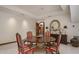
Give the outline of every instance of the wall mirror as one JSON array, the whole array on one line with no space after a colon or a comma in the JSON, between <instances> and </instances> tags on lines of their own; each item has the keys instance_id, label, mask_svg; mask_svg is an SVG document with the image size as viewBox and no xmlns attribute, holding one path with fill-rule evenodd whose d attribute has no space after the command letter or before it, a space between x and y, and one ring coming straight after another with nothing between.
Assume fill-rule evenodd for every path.
<instances>
[{"instance_id":1,"label":"wall mirror","mask_svg":"<svg viewBox=\"0 0 79 59\"><path fill-rule=\"evenodd\" d=\"M59 30L60 26L60 22L58 20L55 20L51 21L50 25L50 29L51 31L55 31Z\"/></svg>"}]
</instances>

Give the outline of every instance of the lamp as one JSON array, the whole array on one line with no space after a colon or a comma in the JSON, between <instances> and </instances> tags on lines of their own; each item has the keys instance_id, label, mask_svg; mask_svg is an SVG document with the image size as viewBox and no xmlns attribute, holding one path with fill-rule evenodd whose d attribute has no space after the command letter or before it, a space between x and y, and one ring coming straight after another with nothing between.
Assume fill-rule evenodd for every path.
<instances>
[{"instance_id":1,"label":"lamp","mask_svg":"<svg viewBox=\"0 0 79 59\"><path fill-rule=\"evenodd\" d=\"M48 29L48 27L45 28Z\"/></svg>"},{"instance_id":2,"label":"lamp","mask_svg":"<svg viewBox=\"0 0 79 59\"><path fill-rule=\"evenodd\" d=\"M62 28L64 28L65 34L66 34L67 25L66 27L66 25Z\"/></svg>"},{"instance_id":3,"label":"lamp","mask_svg":"<svg viewBox=\"0 0 79 59\"><path fill-rule=\"evenodd\" d=\"M65 24L64 29L67 29L67 26Z\"/></svg>"}]
</instances>

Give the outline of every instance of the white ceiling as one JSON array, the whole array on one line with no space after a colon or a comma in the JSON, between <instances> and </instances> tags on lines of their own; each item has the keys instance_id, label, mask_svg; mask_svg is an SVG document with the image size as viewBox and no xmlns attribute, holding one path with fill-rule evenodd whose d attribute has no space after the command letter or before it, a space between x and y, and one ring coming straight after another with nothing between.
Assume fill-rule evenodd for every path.
<instances>
[{"instance_id":1,"label":"white ceiling","mask_svg":"<svg viewBox=\"0 0 79 59\"><path fill-rule=\"evenodd\" d=\"M57 5L52 5L54 6L50 5L31 5L33 6L30 5L28 6L16 6L18 7L33 14L39 16L43 15L54 12L62 11L62 10L61 6Z\"/></svg>"},{"instance_id":2,"label":"white ceiling","mask_svg":"<svg viewBox=\"0 0 79 59\"><path fill-rule=\"evenodd\" d=\"M54 15L62 12L67 13L69 11L70 13L69 7L68 9L68 5L61 5L63 6L59 5L9 5L11 6L4 5L4 6L0 6L0 9L2 7L2 11L8 12L10 13L10 9L12 13L22 14L26 16L27 16L38 19L44 16L52 16L52 13ZM3 11L3 9L4 9L4 10ZM6 10L7 10L8 11L6 11Z\"/></svg>"}]
</instances>

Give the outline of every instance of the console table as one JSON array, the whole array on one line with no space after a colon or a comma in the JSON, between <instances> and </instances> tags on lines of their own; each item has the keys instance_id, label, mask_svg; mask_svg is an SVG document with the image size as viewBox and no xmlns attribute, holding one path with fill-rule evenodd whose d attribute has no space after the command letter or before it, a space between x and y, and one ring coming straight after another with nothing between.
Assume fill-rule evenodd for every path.
<instances>
[{"instance_id":1,"label":"console table","mask_svg":"<svg viewBox=\"0 0 79 59\"><path fill-rule=\"evenodd\" d=\"M61 41L60 42L64 44L67 44L67 35L63 34L61 36ZM57 39L59 35L60 34L51 34L51 37L57 38L56 39L57 42Z\"/></svg>"}]
</instances>

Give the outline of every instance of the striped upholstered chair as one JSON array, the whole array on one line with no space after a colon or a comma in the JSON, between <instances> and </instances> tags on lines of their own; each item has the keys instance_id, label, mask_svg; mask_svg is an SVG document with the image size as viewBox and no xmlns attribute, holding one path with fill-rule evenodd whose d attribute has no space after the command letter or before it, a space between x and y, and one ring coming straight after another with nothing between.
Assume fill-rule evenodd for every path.
<instances>
[{"instance_id":1,"label":"striped upholstered chair","mask_svg":"<svg viewBox=\"0 0 79 59\"><path fill-rule=\"evenodd\" d=\"M54 46L48 47L50 46L46 47L46 53L54 53L59 54L59 52L60 54L59 49L61 38L61 34L59 34L59 36L56 43L55 41L53 45Z\"/></svg>"},{"instance_id":2,"label":"striped upholstered chair","mask_svg":"<svg viewBox=\"0 0 79 59\"><path fill-rule=\"evenodd\" d=\"M32 54L34 52L35 48L31 48L26 44L23 43L21 39L21 35L18 33L16 33L16 40L18 47L18 53L21 54Z\"/></svg>"}]
</instances>

